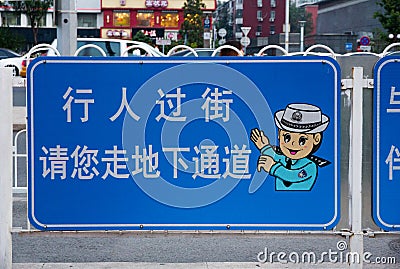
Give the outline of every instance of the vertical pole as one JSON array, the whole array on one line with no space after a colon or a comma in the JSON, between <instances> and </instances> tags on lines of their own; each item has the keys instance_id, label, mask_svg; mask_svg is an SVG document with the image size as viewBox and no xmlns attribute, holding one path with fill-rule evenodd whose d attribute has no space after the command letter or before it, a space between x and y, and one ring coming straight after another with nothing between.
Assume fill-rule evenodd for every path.
<instances>
[{"instance_id":1,"label":"vertical pole","mask_svg":"<svg viewBox=\"0 0 400 269\"><path fill-rule=\"evenodd\" d=\"M350 157L351 177L349 182L350 186L350 195L351 199L350 204L350 224L353 234L350 238L350 251L353 253L358 253L360 256L360 263L351 263L350 268L363 268L363 243L362 220L362 146L363 138L362 134L363 104L363 67L353 67L353 91L351 127L351 138Z\"/></svg>"},{"instance_id":2,"label":"vertical pole","mask_svg":"<svg viewBox=\"0 0 400 269\"><path fill-rule=\"evenodd\" d=\"M286 0L285 9L285 50L289 52L289 11L290 1L288 0Z\"/></svg>"},{"instance_id":3,"label":"vertical pole","mask_svg":"<svg viewBox=\"0 0 400 269\"><path fill-rule=\"evenodd\" d=\"M303 52L304 50L304 25L301 25L300 40L300 52Z\"/></svg>"},{"instance_id":4,"label":"vertical pole","mask_svg":"<svg viewBox=\"0 0 400 269\"><path fill-rule=\"evenodd\" d=\"M62 56L73 56L77 48L77 20L76 1L59 0L56 1L58 14L57 19L58 19L57 26L57 48Z\"/></svg>"},{"instance_id":5,"label":"vertical pole","mask_svg":"<svg viewBox=\"0 0 400 269\"><path fill-rule=\"evenodd\" d=\"M214 31L215 30L211 29L210 34L210 42L209 47L211 50L212 47L213 42L214 44L214 38L213 40L214 35Z\"/></svg>"},{"instance_id":6,"label":"vertical pole","mask_svg":"<svg viewBox=\"0 0 400 269\"><path fill-rule=\"evenodd\" d=\"M215 43L217 40L218 39L217 30L214 24L213 29L213 38L214 36L211 48L214 49L215 49Z\"/></svg>"},{"instance_id":7,"label":"vertical pole","mask_svg":"<svg viewBox=\"0 0 400 269\"><path fill-rule=\"evenodd\" d=\"M300 52L303 52L304 50L304 28L306 21L299 21L301 29L300 27Z\"/></svg>"},{"instance_id":8,"label":"vertical pole","mask_svg":"<svg viewBox=\"0 0 400 269\"><path fill-rule=\"evenodd\" d=\"M0 69L0 153L1 151L0 158L0 268L11 269L12 267L12 237L11 233L12 229L12 117L13 119L12 110L12 68L1 68Z\"/></svg>"}]
</instances>

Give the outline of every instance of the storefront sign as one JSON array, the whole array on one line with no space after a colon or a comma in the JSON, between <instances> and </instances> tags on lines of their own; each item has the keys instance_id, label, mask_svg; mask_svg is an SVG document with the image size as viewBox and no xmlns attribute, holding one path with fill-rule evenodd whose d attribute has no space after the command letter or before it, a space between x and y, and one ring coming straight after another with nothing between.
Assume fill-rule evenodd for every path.
<instances>
[{"instance_id":1,"label":"storefront sign","mask_svg":"<svg viewBox=\"0 0 400 269\"><path fill-rule=\"evenodd\" d=\"M151 7L158 8L164 8L168 7L168 1L166 0L146 0L145 3L146 7L151 8Z\"/></svg>"},{"instance_id":2,"label":"storefront sign","mask_svg":"<svg viewBox=\"0 0 400 269\"><path fill-rule=\"evenodd\" d=\"M165 29L163 28L132 28L132 36L135 36L137 32L139 32L140 31L144 33L144 35L148 36L152 38L162 38L164 37Z\"/></svg>"}]
</instances>

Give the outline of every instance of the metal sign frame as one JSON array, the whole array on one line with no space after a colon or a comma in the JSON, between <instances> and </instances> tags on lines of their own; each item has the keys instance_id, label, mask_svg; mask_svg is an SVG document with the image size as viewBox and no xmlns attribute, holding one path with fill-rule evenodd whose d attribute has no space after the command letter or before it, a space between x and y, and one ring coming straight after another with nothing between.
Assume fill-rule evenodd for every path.
<instances>
[{"instance_id":1,"label":"metal sign frame","mask_svg":"<svg viewBox=\"0 0 400 269\"><path fill-rule=\"evenodd\" d=\"M211 58L197 59L177 59L125 58L107 59L97 58L45 57L34 60L29 67L28 74L28 157L29 161L28 170L29 177L28 198L28 207L30 220L36 228L44 230L99 230L107 229L126 230L149 229L176 229L180 230L201 229L288 229L323 230L332 229L339 220L340 198L339 176L340 166L339 141L340 71L337 62L328 57L298 57L290 59L279 57L252 59L248 60L235 57L220 59ZM38 148L36 144L37 128L38 122L43 125L42 119L36 122L38 115L42 117L43 109L37 114L38 107L36 103L39 99L36 95L37 87L36 83L38 80L41 87L49 82L42 81L45 75L37 76L43 67L56 66L60 72L68 65L77 65L112 65L117 66L122 65L126 66L167 65L167 67L158 67L161 72L153 74L155 77L177 66L181 66L179 70L183 71L190 67L196 68L200 66L213 65L217 73L232 68L239 77L244 68L238 71L232 67L245 65L259 68L272 65L274 70L278 70L280 65L284 66L288 64L300 71L303 64L323 66L325 72L330 79L329 92L331 99L327 101L330 107L331 126L329 148L333 150L331 157L333 175L331 184L333 188L331 195L332 201L328 210L331 218L316 223L304 221L295 224L294 217L288 222L274 222L269 220L265 223L258 221L252 223L221 221L214 223L209 220L222 212L213 211L209 219L203 223L187 221L181 219L177 222L162 221L158 222L138 222L134 223L120 222L114 223L108 222L98 223L64 223L58 219L62 215L54 213L57 209L50 207L50 215L38 216L36 212L44 213L42 206L46 203L38 198L38 186L35 178L40 162L44 160L37 154ZM249 188L249 192L254 194L263 183L251 182ZM296 96L292 98L298 100L302 93L292 89ZM165 209L168 213L175 212L169 204ZM39 217L50 218L50 222L46 223L40 220ZM227 86L237 84L234 77L230 76L233 80ZM190 83L190 78L183 78L183 84ZM199 213L208 206L200 206ZM273 122L273 116L270 115L269 123ZM213 84L217 83L211 79L208 83ZM248 80L248 85L257 83ZM65 85L56 87L65 90ZM190 212L182 206L182 211ZM57 217L51 219L53 212ZM313 94L313 98L322 98ZM67 71L67 79L71 71ZM174 87L180 85L173 82ZM298 191L297 195L305 195ZM298 176L303 177L304 171ZM191 83L198 83L197 79ZM39 203L40 210L36 207ZM319 218L318 211L315 215ZM50 84L55 91L54 85ZM300 78L301 74L295 77ZM314 83L319 85L318 81Z\"/></svg>"},{"instance_id":2,"label":"metal sign frame","mask_svg":"<svg viewBox=\"0 0 400 269\"><path fill-rule=\"evenodd\" d=\"M383 176L386 175L387 168L383 168L383 163L388 156L384 156L383 150L387 153L388 149L383 147L383 143L387 146L388 139L394 139L394 137L387 134L386 130L396 128L389 118L393 118L393 115L400 112L400 109L395 108L396 103L396 92L394 88L399 81L397 73L387 71L392 69L385 70L385 68L394 68L393 64L398 64L400 60L399 56L388 56L379 60L376 64L374 70L375 83L374 102L375 106L374 113L374 156L373 161L374 165L373 178L373 216L376 224L382 229L390 231L400 230L400 220L396 224L393 220L396 216L400 216L400 212L392 203L397 196L399 195L387 192L396 190L396 178L394 178L383 181ZM394 163L392 173L395 173L396 166ZM382 111L386 106L386 116ZM390 103L384 107L383 102ZM392 143L392 148L395 146ZM387 203L390 202L391 206Z\"/></svg>"}]
</instances>

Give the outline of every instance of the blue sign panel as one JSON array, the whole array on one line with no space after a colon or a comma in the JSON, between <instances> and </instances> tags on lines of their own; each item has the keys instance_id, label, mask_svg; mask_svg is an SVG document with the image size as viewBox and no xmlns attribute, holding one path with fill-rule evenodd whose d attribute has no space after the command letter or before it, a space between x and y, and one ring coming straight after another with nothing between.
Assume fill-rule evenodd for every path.
<instances>
[{"instance_id":1,"label":"blue sign panel","mask_svg":"<svg viewBox=\"0 0 400 269\"><path fill-rule=\"evenodd\" d=\"M373 193L374 199L373 213L375 221L383 230L400 230L400 209L398 205L400 204L400 141L399 134L400 128L397 124L400 120L400 68L399 57L384 57L376 64L374 72L375 82L374 101L375 105L374 114L374 162Z\"/></svg>"},{"instance_id":2,"label":"blue sign panel","mask_svg":"<svg viewBox=\"0 0 400 269\"><path fill-rule=\"evenodd\" d=\"M234 57L193 59L169 58L90 58L46 57L37 59L30 64L28 73L29 213L30 220L36 228L45 230L142 229L332 229L339 220L339 139L340 70L336 62L329 57L255 58Z\"/></svg>"}]
</instances>

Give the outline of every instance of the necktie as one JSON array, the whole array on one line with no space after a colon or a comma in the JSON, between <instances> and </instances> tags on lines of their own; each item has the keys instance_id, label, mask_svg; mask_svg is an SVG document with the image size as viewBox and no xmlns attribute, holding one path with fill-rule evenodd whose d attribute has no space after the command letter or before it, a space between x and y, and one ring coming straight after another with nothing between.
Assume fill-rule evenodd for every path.
<instances>
[{"instance_id":1,"label":"necktie","mask_svg":"<svg viewBox=\"0 0 400 269\"><path fill-rule=\"evenodd\" d=\"M286 167L287 169L291 169L292 164L292 160L291 159L287 159Z\"/></svg>"},{"instance_id":2,"label":"necktie","mask_svg":"<svg viewBox=\"0 0 400 269\"><path fill-rule=\"evenodd\" d=\"M287 159L287 162L285 167L288 169L291 169L292 164L292 160L291 159ZM283 184L287 187L290 187L292 184L293 183L283 180Z\"/></svg>"}]
</instances>

